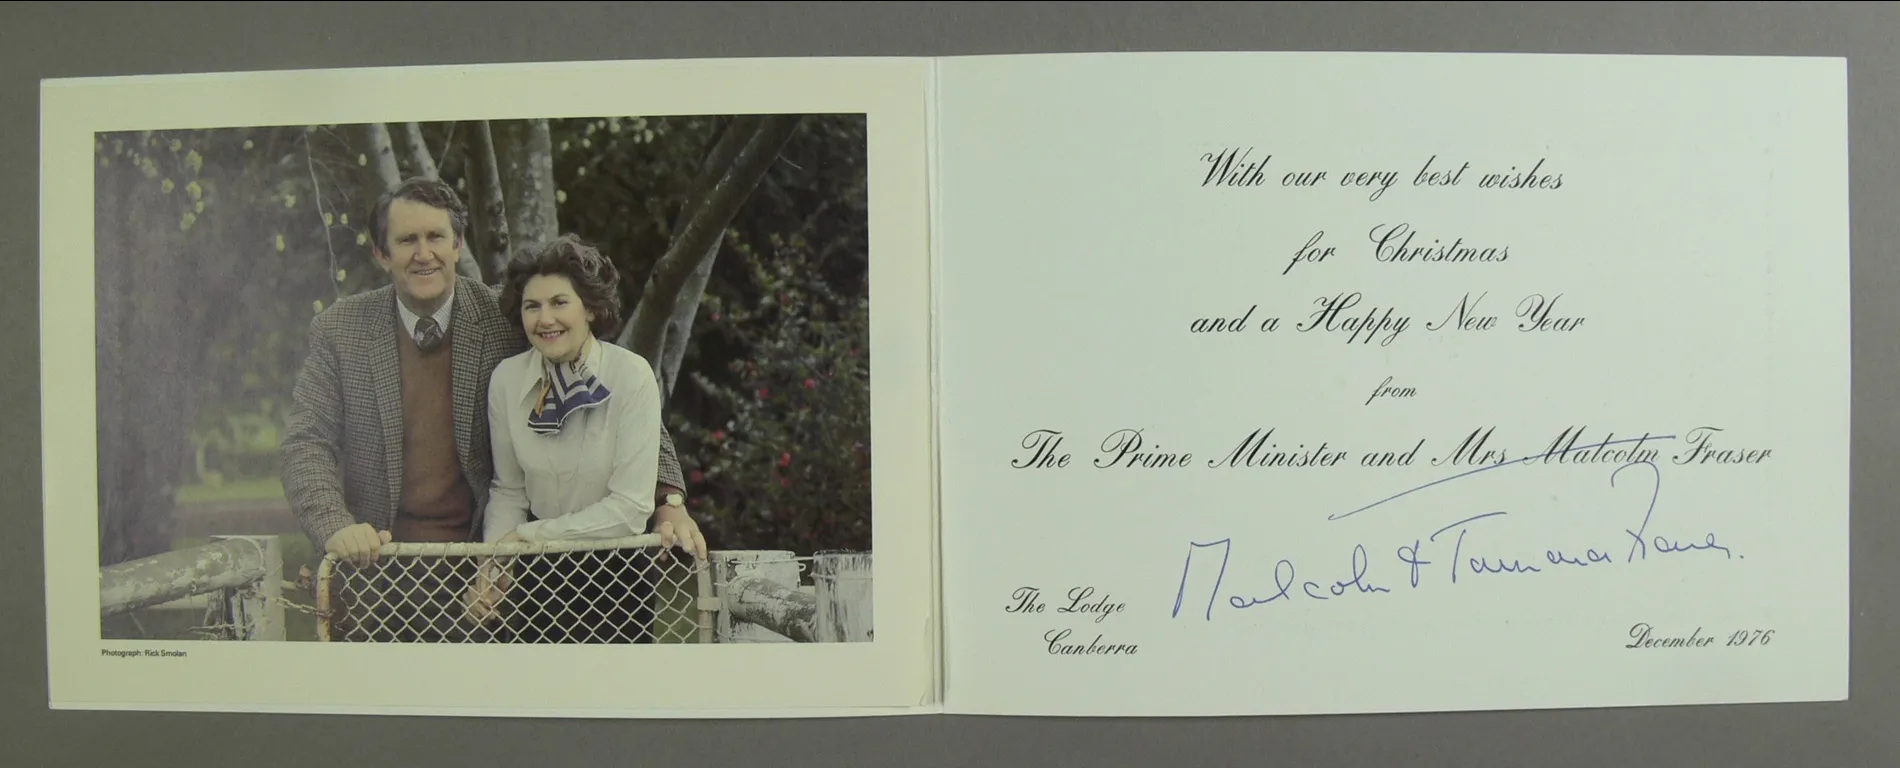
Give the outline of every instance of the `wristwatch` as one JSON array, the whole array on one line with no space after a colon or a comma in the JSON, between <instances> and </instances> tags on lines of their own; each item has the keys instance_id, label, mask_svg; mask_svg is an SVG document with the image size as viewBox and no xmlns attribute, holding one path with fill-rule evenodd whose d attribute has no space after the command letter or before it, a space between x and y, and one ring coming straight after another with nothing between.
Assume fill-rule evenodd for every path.
<instances>
[{"instance_id":1,"label":"wristwatch","mask_svg":"<svg viewBox=\"0 0 1900 768\"><path fill-rule=\"evenodd\" d=\"M675 492L669 492L664 497L663 506L675 506L684 507L684 498L682 494Z\"/></svg>"}]
</instances>

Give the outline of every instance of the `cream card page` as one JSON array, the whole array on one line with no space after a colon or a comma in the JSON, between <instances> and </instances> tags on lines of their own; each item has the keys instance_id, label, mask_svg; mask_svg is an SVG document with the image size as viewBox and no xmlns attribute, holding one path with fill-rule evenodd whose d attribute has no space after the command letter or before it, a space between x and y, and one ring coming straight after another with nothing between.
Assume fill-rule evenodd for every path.
<instances>
[{"instance_id":1,"label":"cream card page","mask_svg":"<svg viewBox=\"0 0 1900 768\"><path fill-rule=\"evenodd\" d=\"M1315 54L953 60L941 63L935 191L947 709L958 712L1027 715L1225 715L1538 708L1844 699L1848 692L1849 228L1845 69L1841 61Z\"/></svg>"},{"instance_id":2,"label":"cream card page","mask_svg":"<svg viewBox=\"0 0 1900 768\"><path fill-rule=\"evenodd\" d=\"M49 703L53 708L618 718L819 717L953 713L1046 716L1284 715L1843 700L1848 694L1848 175L1845 62L1835 59L1396 54L1147 53L971 57L642 61L233 73L45 81L42 91L41 361Z\"/></svg>"}]
</instances>

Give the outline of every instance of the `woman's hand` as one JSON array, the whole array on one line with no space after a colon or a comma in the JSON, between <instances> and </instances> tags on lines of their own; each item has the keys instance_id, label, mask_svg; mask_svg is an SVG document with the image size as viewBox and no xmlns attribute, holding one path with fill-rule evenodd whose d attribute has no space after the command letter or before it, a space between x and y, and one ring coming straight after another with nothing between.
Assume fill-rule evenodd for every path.
<instances>
[{"instance_id":1,"label":"woman's hand","mask_svg":"<svg viewBox=\"0 0 1900 768\"><path fill-rule=\"evenodd\" d=\"M506 594L509 584L508 576L500 567L492 562L487 562L482 565L472 585L463 596L466 615L477 624L487 624L499 615L499 606Z\"/></svg>"},{"instance_id":2,"label":"woman's hand","mask_svg":"<svg viewBox=\"0 0 1900 768\"><path fill-rule=\"evenodd\" d=\"M492 557L481 563L473 584L464 595L464 608L469 618L478 624L486 624L499 615L499 606L509 587L510 581L505 571ZM527 541L517 533L511 531L494 543L499 544Z\"/></svg>"},{"instance_id":3,"label":"woman's hand","mask_svg":"<svg viewBox=\"0 0 1900 768\"><path fill-rule=\"evenodd\" d=\"M658 508L655 513L654 531L660 535L662 540L662 558L666 557L666 550L677 544L682 551L692 555L701 562L705 561L707 554L706 543L697 524L682 506L666 505Z\"/></svg>"}]
</instances>

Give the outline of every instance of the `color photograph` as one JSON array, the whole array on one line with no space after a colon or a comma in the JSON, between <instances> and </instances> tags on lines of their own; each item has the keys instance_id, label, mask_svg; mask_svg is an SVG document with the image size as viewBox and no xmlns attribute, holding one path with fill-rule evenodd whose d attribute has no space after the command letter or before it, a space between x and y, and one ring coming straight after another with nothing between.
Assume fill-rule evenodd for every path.
<instances>
[{"instance_id":1,"label":"color photograph","mask_svg":"<svg viewBox=\"0 0 1900 768\"><path fill-rule=\"evenodd\" d=\"M867 127L865 114L718 114L253 126L96 132L94 139L98 499L102 639L266 642L641 643L863 642L873 639Z\"/></svg>"}]
</instances>

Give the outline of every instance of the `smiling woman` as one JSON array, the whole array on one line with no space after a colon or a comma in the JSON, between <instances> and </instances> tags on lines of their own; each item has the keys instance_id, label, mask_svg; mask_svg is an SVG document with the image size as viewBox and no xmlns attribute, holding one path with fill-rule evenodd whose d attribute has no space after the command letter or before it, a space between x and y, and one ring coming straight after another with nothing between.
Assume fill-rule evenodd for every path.
<instances>
[{"instance_id":1,"label":"smiling woman","mask_svg":"<svg viewBox=\"0 0 1900 768\"><path fill-rule=\"evenodd\" d=\"M484 529L485 540L499 543L618 538L652 532L701 559L707 554L696 524L678 505L654 506L660 459L660 394L652 366L642 356L607 341L619 330L618 273L612 263L584 240L569 235L518 256L507 269L499 305L503 314L519 323L532 348L500 363L491 379L489 410L495 473ZM515 585L515 576L498 570L481 572L467 597L471 614L483 622L495 619L497 606L513 591L522 595L515 603L607 605L606 616L583 627L564 626L556 611L523 610L503 633L523 642L558 639L651 642L651 584L638 580L644 564L612 572L580 574L550 573L542 560Z\"/></svg>"},{"instance_id":2,"label":"smiling woman","mask_svg":"<svg viewBox=\"0 0 1900 768\"><path fill-rule=\"evenodd\" d=\"M538 275L528 281L523 291L521 308L524 330L528 331L531 342L550 362L563 363L576 359L585 343L595 338L588 328L594 317L582 304L571 281L561 275Z\"/></svg>"},{"instance_id":3,"label":"smiling woman","mask_svg":"<svg viewBox=\"0 0 1900 768\"><path fill-rule=\"evenodd\" d=\"M518 318L533 347L552 364L573 362L587 342L603 337L612 339L620 324L617 269L598 250L574 235L566 235L533 252L524 253L509 266L501 302L504 313Z\"/></svg>"}]
</instances>

